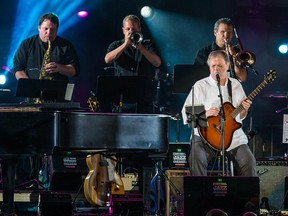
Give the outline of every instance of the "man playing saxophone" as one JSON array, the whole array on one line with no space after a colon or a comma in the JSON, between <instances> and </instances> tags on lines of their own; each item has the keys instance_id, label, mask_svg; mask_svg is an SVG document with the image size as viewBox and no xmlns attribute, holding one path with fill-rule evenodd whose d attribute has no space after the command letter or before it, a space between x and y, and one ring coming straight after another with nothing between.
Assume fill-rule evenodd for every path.
<instances>
[{"instance_id":1,"label":"man playing saxophone","mask_svg":"<svg viewBox=\"0 0 288 216\"><path fill-rule=\"evenodd\" d=\"M16 79L24 78L39 79L68 80L68 78L78 75L80 71L80 63L75 49L71 42L62 38L57 35L59 24L59 18L53 13L47 13L40 17L38 28L39 34L33 36L22 41L14 57L14 64L13 69ZM3 189L3 200L0 209L0 216L5 215L15 216L14 197L14 190L16 166L20 160L25 160L26 158L19 157L17 154L13 155L9 154L0 158ZM29 177L38 178L37 171ZM31 168L31 172L36 171ZM38 160L37 155L35 159Z\"/></svg>"},{"instance_id":2,"label":"man playing saxophone","mask_svg":"<svg viewBox=\"0 0 288 216\"><path fill-rule=\"evenodd\" d=\"M16 79L23 78L43 79L66 80L70 77L77 76L80 72L80 63L75 49L72 43L65 39L57 36L59 25L59 17L53 13L47 13L40 17L38 28L39 34L23 40L15 54L13 64L14 64L13 69ZM49 49L48 48L48 43L51 43Z\"/></svg>"}]
</instances>

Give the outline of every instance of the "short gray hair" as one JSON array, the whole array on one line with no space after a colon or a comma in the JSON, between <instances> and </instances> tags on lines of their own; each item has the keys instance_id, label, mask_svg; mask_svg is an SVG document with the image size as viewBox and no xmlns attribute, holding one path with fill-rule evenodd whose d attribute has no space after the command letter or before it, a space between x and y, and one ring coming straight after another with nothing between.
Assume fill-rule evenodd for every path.
<instances>
[{"instance_id":1,"label":"short gray hair","mask_svg":"<svg viewBox=\"0 0 288 216\"><path fill-rule=\"evenodd\" d=\"M226 64L229 64L229 58L226 52L227 51L221 50L217 50L213 51L209 54L207 62L208 65L210 65L209 62L210 64L210 59L213 58L217 58L215 57L221 56L224 60Z\"/></svg>"}]
</instances>

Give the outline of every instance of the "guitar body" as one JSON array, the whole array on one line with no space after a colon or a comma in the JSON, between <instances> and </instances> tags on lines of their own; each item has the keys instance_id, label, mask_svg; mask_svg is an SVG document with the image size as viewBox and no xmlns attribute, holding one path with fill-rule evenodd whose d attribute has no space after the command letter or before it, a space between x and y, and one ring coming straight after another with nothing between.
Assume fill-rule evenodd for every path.
<instances>
[{"instance_id":1,"label":"guitar body","mask_svg":"<svg viewBox=\"0 0 288 216\"><path fill-rule=\"evenodd\" d=\"M124 187L123 182L119 174L115 171L116 163L116 157L112 155L109 159L101 154L96 154L94 155L88 155L86 158L86 162L89 169L89 172L85 179L84 184L84 194L87 201L93 206L104 206L108 203L109 199L108 193L110 193L112 185L113 184L115 189L119 193L124 194Z\"/></svg>"},{"instance_id":2,"label":"guitar body","mask_svg":"<svg viewBox=\"0 0 288 216\"><path fill-rule=\"evenodd\" d=\"M89 169L89 172L85 179L84 184L84 191L85 197L90 204L94 206L96 205L100 206L104 206L108 201L109 186L108 181L109 183L108 175L107 166L102 166L100 162L104 159L103 158L101 154L96 154L92 156L90 155L86 157L86 162Z\"/></svg>"},{"instance_id":3,"label":"guitar body","mask_svg":"<svg viewBox=\"0 0 288 216\"><path fill-rule=\"evenodd\" d=\"M222 150L222 146L221 127L221 116L219 115L217 116L213 116L207 117L207 122L208 126L206 127L198 127L199 134L206 143L216 150ZM225 150L230 146L234 132L242 126L242 124L237 122L234 118L230 115L234 109L235 109L231 103L227 102L223 104L223 107L225 115L224 136L224 148Z\"/></svg>"}]
</instances>

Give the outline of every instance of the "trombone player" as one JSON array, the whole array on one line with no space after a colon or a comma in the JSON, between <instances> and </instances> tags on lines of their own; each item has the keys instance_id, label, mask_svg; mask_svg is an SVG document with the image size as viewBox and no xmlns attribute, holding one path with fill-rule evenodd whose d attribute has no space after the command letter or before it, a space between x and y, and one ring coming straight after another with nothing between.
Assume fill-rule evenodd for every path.
<instances>
[{"instance_id":1,"label":"trombone player","mask_svg":"<svg viewBox=\"0 0 288 216\"><path fill-rule=\"evenodd\" d=\"M214 27L214 31L215 41L211 44L202 48L200 48L197 52L194 64L198 65L202 65L207 64L207 60L210 53L211 52L215 50L226 50L230 56L229 61L230 59L230 67L228 71L230 72L230 77L236 78L237 79L243 83L246 79L248 71L247 70L247 65L243 65L239 64L237 57L237 53L239 53L239 55L242 50L242 47L234 47L230 44L234 35L233 33L234 29L234 26L230 18L219 18L215 23Z\"/></svg>"}]
</instances>

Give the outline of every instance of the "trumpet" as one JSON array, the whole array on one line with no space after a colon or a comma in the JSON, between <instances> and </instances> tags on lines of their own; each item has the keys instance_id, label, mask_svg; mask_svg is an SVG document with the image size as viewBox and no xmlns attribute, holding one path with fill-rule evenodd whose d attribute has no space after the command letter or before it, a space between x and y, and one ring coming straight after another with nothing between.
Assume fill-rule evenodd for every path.
<instances>
[{"instance_id":1,"label":"trumpet","mask_svg":"<svg viewBox=\"0 0 288 216\"><path fill-rule=\"evenodd\" d=\"M133 32L130 37L131 40L134 45L136 45L142 42L143 40L143 35L141 33L137 32Z\"/></svg>"},{"instance_id":2,"label":"trumpet","mask_svg":"<svg viewBox=\"0 0 288 216\"><path fill-rule=\"evenodd\" d=\"M243 46L239 37L238 36L236 29L235 27L234 30L235 36L238 42L238 47L239 45L240 52L237 53L235 57L235 62L237 66L245 68L252 68L250 69L254 70L252 66L254 65L256 61L256 57L254 53L250 51L243 51Z\"/></svg>"}]
</instances>

